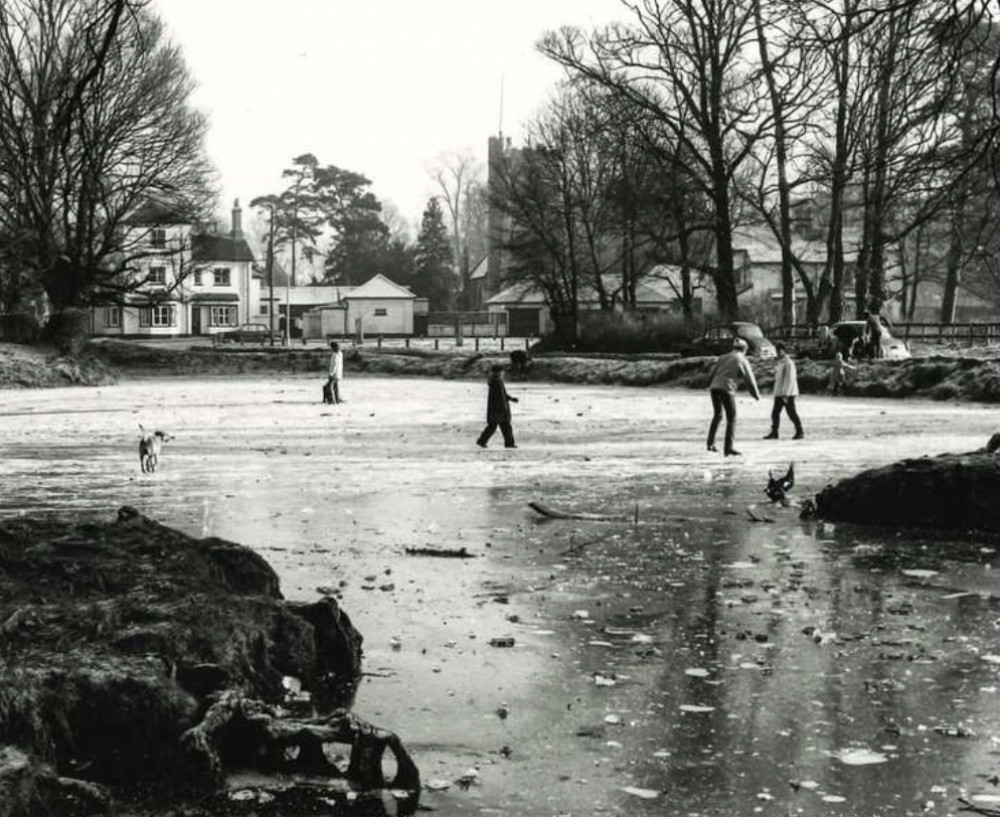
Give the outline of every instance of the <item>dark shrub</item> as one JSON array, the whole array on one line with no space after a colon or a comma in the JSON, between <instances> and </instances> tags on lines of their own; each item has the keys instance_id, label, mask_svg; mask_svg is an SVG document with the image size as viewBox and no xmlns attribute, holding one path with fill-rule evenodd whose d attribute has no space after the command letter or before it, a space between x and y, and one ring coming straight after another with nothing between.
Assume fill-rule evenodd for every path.
<instances>
[{"instance_id":1,"label":"dark shrub","mask_svg":"<svg viewBox=\"0 0 1000 817\"><path fill-rule=\"evenodd\" d=\"M40 333L39 325L33 316L22 313L5 313L0 315L0 340L14 343L29 344L37 342Z\"/></svg>"},{"instance_id":2,"label":"dark shrub","mask_svg":"<svg viewBox=\"0 0 1000 817\"><path fill-rule=\"evenodd\" d=\"M592 312L581 315L579 337L571 343L557 338L548 338L532 350L545 351L606 352L613 353L661 353L676 352L685 343L703 331L704 323L699 317L687 325L679 315L666 313L606 312Z\"/></svg>"}]
</instances>

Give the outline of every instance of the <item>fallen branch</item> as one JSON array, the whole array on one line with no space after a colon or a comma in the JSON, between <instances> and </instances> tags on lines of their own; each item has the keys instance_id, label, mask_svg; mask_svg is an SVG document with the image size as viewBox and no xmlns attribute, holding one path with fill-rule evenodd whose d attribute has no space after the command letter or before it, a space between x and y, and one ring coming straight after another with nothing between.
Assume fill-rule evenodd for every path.
<instances>
[{"instance_id":1,"label":"fallen branch","mask_svg":"<svg viewBox=\"0 0 1000 817\"><path fill-rule=\"evenodd\" d=\"M407 555L452 558L475 558L475 554L469 553L465 547L454 549L416 548L406 547L405 551Z\"/></svg>"},{"instance_id":2,"label":"fallen branch","mask_svg":"<svg viewBox=\"0 0 1000 817\"><path fill-rule=\"evenodd\" d=\"M961 797L956 798L964 805L959 811L965 811L972 812L990 817L1000 817L1000 809L978 806L972 803L968 799Z\"/></svg>"},{"instance_id":3,"label":"fallen branch","mask_svg":"<svg viewBox=\"0 0 1000 817\"><path fill-rule=\"evenodd\" d=\"M537 502L528 502L529 507L546 518L568 520L595 521L629 521L629 517L622 515L611 515L588 513L577 513L565 511L549 507ZM634 515L634 520L637 521L638 517L638 505Z\"/></svg>"}]
</instances>

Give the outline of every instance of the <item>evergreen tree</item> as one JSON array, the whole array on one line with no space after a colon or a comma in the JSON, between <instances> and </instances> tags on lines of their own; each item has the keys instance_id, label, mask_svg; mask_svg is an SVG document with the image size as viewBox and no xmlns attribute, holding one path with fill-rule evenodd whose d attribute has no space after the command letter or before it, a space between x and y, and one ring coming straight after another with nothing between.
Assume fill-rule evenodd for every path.
<instances>
[{"instance_id":1,"label":"evergreen tree","mask_svg":"<svg viewBox=\"0 0 1000 817\"><path fill-rule=\"evenodd\" d=\"M430 199L424 212L415 252L416 258L416 269L411 290L419 297L428 297L431 311L448 311L453 307L456 281L452 265L452 249L440 204L436 197Z\"/></svg>"}]
</instances>

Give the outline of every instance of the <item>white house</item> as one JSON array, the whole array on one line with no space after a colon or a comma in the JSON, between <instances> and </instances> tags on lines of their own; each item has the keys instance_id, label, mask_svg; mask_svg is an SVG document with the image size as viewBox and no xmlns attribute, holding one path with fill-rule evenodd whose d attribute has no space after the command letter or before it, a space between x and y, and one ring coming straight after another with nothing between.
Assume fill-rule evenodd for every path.
<instances>
[{"instance_id":1,"label":"white house","mask_svg":"<svg viewBox=\"0 0 1000 817\"><path fill-rule=\"evenodd\" d=\"M418 299L408 288L395 283L382 274L377 274L358 287L339 287L339 300L320 304L305 315L304 331L305 337L325 337L331 335L364 335L405 336L412 335L414 331L414 314ZM330 287L301 287L302 290L335 289ZM294 306L296 295L291 295Z\"/></svg>"},{"instance_id":2,"label":"white house","mask_svg":"<svg viewBox=\"0 0 1000 817\"><path fill-rule=\"evenodd\" d=\"M173 216L169 207L152 202L139 209L129 220L130 230L141 232L139 241L148 242L148 248L131 273L143 282L138 290L127 295L122 304L93 307L91 315L91 333L103 336L154 337L211 335L256 318L259 314L260 276L254 269L254 255L242 232L241 211L237 200L232 211L232 226L228 233L209 232Z\"/></svg>"}]
</instances>

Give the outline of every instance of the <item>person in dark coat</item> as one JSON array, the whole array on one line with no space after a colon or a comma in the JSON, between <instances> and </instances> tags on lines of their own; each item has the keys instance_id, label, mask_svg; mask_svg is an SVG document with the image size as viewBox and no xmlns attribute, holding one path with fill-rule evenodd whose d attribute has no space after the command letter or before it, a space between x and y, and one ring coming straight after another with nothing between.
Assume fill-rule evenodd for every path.
<instances>
[{"instance_id":1,"label":"person in dark coat","mask_svg":"<svg viewBox=\"0 0 1000 817\"><path fill-rule=\"evenodd\" d=\"M499 425L506 448L516 448L511 423L510 401L518 402L518 399L507 394L503 378L503 366L499 364L494 364L491 369L488 379L487 425L475 443L482 448L486 448L489 440L495 432Z\"/></svg>"}]
</instances>

